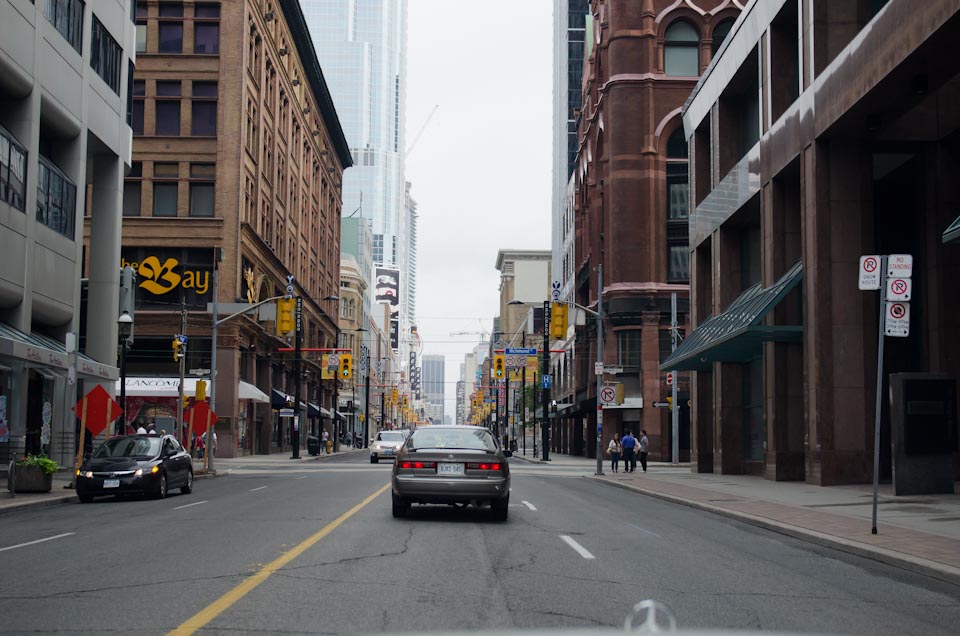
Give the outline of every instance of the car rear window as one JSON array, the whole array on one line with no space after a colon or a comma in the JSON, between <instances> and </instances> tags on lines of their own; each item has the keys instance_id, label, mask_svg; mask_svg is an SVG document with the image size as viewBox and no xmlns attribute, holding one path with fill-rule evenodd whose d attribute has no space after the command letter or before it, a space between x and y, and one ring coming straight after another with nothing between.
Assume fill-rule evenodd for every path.
<instances>
[{"instance_id":1,"label":"car rear window","mask_svg":"<svg viewBox=\"0 0 960 636\"><path fill-rule=\"evenodd\" d=\"M460 429L420 428L411 435L410 447L414 449L451 448L492 451L498 450L495 443L488 430L466 428Z\"/></svg>"}]
</instances>

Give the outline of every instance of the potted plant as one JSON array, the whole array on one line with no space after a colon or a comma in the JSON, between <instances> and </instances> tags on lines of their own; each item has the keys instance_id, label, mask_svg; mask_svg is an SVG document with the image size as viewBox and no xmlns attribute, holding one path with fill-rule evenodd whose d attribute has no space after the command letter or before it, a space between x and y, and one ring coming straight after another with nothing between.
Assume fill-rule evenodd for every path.
<instances>
[{"instance_id":1,"label":"potted plant","mask_svg":"<svg viewBox=\"0 0 960 636\"><path fill-rule=\"evenodd\" d=\"M19 493L40 492L50 492L52 488L52 480L53 474L59 467L55 461L45 456L39 455L29 455L18 460L15 469L15 492Z\"/></svg>"}]
</instances>

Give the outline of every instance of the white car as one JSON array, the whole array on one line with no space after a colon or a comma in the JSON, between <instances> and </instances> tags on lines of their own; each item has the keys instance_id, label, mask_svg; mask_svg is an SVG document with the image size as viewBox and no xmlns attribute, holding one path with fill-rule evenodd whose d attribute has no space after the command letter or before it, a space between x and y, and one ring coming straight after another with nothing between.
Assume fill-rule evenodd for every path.
<instances>
[{"instance_id":1,"label":"white car","mask_svg":"<svg viewBox=\"0 0 960 636\"><path fill-rule=\"evenodd\" d=\"M381 458L393 460L397 453L406 440L406 436L400 431L381 431L377 435L374 441L370 446L370 463L378 463Z\"/></svg>"}]
</instances>

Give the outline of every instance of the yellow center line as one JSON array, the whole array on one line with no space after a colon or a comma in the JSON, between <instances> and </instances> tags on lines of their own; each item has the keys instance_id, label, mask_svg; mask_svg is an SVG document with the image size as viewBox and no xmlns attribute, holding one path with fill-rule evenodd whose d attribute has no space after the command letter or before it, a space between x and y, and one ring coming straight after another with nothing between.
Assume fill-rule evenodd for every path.
<instances>
[{"instance_id":1,"label":"yellow center line","mask_svg":"<svg viewBox=\"0 0 960 636\"><path fill-rule=\"evenodd\" d=\"M314 534L303 541L224 594L211 604L170 632L168 636L190 636L204 627L262 583L271 575L282 568L318 542L391 487L387 484Z\"/></svg>"}]
</instances>

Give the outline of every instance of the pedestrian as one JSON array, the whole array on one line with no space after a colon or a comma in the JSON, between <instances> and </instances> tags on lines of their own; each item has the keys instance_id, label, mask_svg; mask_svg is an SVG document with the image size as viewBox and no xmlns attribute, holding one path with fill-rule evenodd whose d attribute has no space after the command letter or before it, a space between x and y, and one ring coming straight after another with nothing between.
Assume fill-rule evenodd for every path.
<instances>
[{"instance_id":1,"label":"pedestrian","mask_svg":"<svg viewBox=\"0 0 960 636\"><path fill-rule=\"evenodd\" d=\"M150 422L147 427L147 434L150 435L154 436L158 435L158 433L153 422Z\"/></svg>"},{"instance_id":2,"label":"pedestrian","mask_svg":"<svg viewBox=\"0 0 960 636\"><path fill-rule=\"evenodd\" d=\"M321 446L325 452L329 453L328 445L329 435L328 431L325 428L321 437Z\"/></svg>"},{"instance_id":3,"label":"pedestrian","mask_svg":"<svg viewBox=\"0 0 960 636\"><path fill-rule=\"evenodd\" d=\"M641 437L638 443L639 448L640 462L644 473L647 473L647 458L648 452L647 452L649 441L645 429L641 429Z\"/></svg>"},{"instance_id":4,"label":"pedestrian","mask_svg":"<svg viewBox=\"0 0 960 636\"><path fill-rule=\"evenodd\" d=\"M139 426L136 431L136 434L140 434L143 435L147 434L147 431L143 424L142 420L139 424Z\"/></svg>"},{"instance_id":5,"label":"pedestrian","mask_svg":"<svg viewBox=\"0 0 960 636\"><path fill-rule=\"evenodd\" d=\"M630 430L627 429L621 441L621 445L623 450L623 459L625 470L625 472L634 472L636 467L636 457L635 453L637 442L636 438L632 435Z\"/></svg>"},{"instance_id":6,"label":"pedestrian","mask_svg":"<svg viewBox=\"0 0 960 636\"><path fill-rule=\"evenodd\" d=\"M619 434L615 433L608 446L607 451L611 461L611 469L614 473L618 472L618 466L621 453L621 447Z\"/></svg>"}]
</instances>

